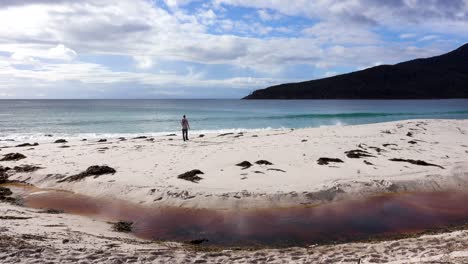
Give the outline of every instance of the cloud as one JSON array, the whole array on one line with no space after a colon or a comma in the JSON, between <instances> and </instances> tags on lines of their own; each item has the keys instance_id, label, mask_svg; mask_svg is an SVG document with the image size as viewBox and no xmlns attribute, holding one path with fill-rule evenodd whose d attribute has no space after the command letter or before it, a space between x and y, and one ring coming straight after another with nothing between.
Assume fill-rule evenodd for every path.
<instances>
[{"instance_id":1,"label":"cloud","mask_svg":"<svg viewBox=\"0 0 468 264\"><path fill-rule=\"evenodd\" d=\"M122 88L119 84L134 84L150 86L155 90L169 93L170 87L184 87L184 93L189 93L191 87L213 87L252 89L286 81L294 81L300 78L284 76L289 69L316 68L331 73L340 73L345 69L355 69L372 65L377 61L388 64L410 59L435 55L451 49L468 36L467 1L377 0L323 0L319 1L299 0L283 1L261 0L214 0L210 1L172 0L128 0L112 1L108 0L82 1L60 0L6 0L0 2L0 56L0 94L11 94L11 87L54 87L63 82L79 84L92 90L92 85L111 85ZM110 57L126 58L129 65L121 65L106 59ZM312 71L303 70L301 79L311 79L316 77ZM391 32L395 36L392 41L385 32ZM190 74L180 74L188 68L192 69Z\"/></svg>"}]
</instances>

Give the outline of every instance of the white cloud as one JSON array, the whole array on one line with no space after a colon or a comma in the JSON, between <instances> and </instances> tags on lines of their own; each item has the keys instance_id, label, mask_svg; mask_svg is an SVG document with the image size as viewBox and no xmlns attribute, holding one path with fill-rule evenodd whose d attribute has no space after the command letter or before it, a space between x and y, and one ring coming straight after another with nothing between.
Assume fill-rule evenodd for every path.
<instances>
[{"instance_id":1,"label":"white cloud","mask_svg":"<svg viewBox=\"0 0 468 264\"><path fill-rule=\"evenodd\" d=\"M57 46L49 49L45 57L52 59L65 60L70 61L74 59L77 55L77 53L73 50L69 48L62 44L58 44Z\"/></svg>"},{"instance_id":2,"label":"white cloud","mask_svg":"<svg viewBox=\"0 0 468 264\"><path fill-rule=\"evenodd\" d=\"M335 0L310 1L306 0L277 1L267 0L215 0L209 2L186 0L126 0L114 1L106 0L84 1L61 0L7 0L0 3L0 54L5 54L0 63L0 93L6 93L6 87L21 86L35 87L51 85L55 82L78 82L84 84L103 84L134 83L157 86L190 86L259 88L282 81L292 81L280 78L282 70L292 66L305 64L324 69L329 73L337 71L333 67L362 67L373 65L376 60L386 63L393 63L414 58L435 55L447 50L451 43L433 42L441 31L459 37L468 37L468 24L466 2L454 1L445 5L436 0L424 3L420 0L405 1ZM245 73L238 75L235 70L222 80L210 77L195 66L189 75L182 75L160 67L160 61L178 63L182 69L190 64L202 67L216 65L221 65L248 71L254 77L248 78ZM135 67L146 72L118 71L104 62L88 63L81 60L84 56L97 58L104 55L115 55L132 59ZM384 41L378 29L383 28L397 32L406 32L408 23L419 35L401 34L400 39L409 43L395 43ZM226 10L231 6L260 8L249 18L235 19L228 16ZM296 25L272 26L286 16L300 16L314 20L310 24L294 27ZM407 47L420 36L426 47ZM193 2L200 2L200 8L185 10L186 5ZM273 37L272 33L292 34L287 37Z\"/></svg>"},{"instance_id":3,"label":"white cloud","mask_svg":"<svg viewBox=\"0 0 468 264\"><path fill-rule=\"evenodd\" d=\"M271 12L265 9L261 9L257 11L257 12L261 20L265 21L278 20L282 18L282 15L277 13Z\"/></svg>"}]
</instances>

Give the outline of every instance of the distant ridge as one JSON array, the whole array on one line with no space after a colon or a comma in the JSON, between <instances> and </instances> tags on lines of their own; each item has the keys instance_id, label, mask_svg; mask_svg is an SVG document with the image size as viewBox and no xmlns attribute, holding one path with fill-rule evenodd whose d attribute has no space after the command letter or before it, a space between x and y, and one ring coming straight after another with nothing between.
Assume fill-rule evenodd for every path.
<instances>
[{"instance_id":1,"label":"distant ridge","mask_svg":"<svg viewBox=\"0 0 468 264\"><path fill-rule=\"evenodd\" d=\"M468 43L447 54L424 59L417 59L393 65L382 65L355 72L322 79L295 83L283 84L255 91L242 99L436 99L459 98L468 98Z\"/></svg>"}]
</instances>

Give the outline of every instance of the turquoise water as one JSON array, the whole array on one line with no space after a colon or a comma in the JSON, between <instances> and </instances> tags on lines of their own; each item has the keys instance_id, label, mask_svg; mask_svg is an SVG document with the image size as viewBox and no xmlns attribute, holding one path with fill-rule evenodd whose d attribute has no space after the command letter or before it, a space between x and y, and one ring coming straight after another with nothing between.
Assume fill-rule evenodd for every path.
<instances>
[{"instance_id":1,"label":"turquoise water","mask_svg":"<svg viewBox=\"0 0 468 264\"><path fill-rule=\"evenodd\" d=\"M0 100L0 139L13 138L40 138L47 134L69 137L80 136L95 137L137 134L157 135L179 131L179 125L182 115L187 115L193 131L202 133L246 130L253 129L298 128L337 125L364 124L408 119L431 118L468 119L468 100L462 100L293 100L156 100Z\"/></svg>"}]
</instances>

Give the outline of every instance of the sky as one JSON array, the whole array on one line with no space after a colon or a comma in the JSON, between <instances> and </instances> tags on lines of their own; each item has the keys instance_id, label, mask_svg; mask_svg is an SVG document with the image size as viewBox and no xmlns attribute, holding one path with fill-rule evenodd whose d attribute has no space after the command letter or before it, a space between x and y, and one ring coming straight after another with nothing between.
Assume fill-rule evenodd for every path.
<instances>
[{"instance_id":1,"label":"sky","mask_svg":"<svg viewBox=\"0 0 468 264\"><path fill-rule=\"evenodd\" d=\"M468 0L204 0L0 0L0 99L24 98L241 98L255 90L277 84L323 78L383 64L392 64L407 60L443 54L468 42Z\"/></svg>"}]
</instances>

